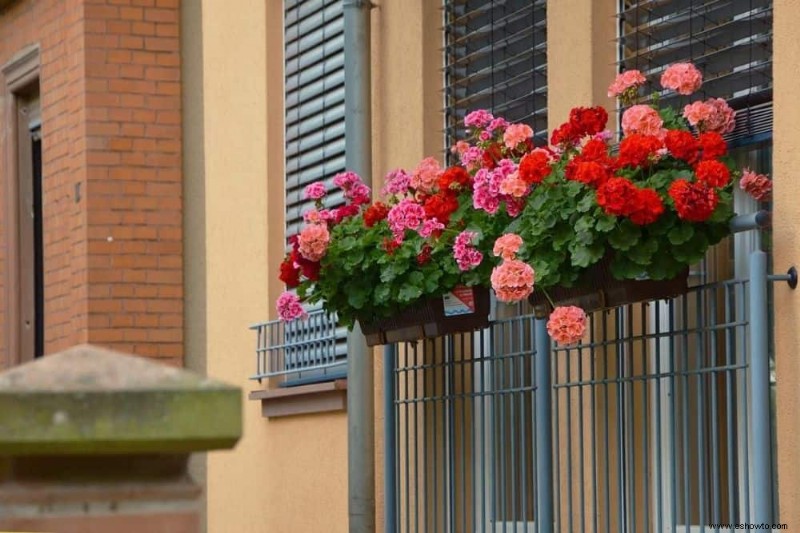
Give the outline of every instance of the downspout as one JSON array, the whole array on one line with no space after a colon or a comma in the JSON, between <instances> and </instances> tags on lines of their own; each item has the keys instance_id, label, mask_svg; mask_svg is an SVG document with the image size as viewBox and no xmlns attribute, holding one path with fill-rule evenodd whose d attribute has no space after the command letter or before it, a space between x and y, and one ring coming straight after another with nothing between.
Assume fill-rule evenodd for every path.
<instances>
[{"instance_id":1,"label":"downspout","mask_svg":"<svg viewBox=\"0 0 800 533\"><path fill-rule=\"evenodd\" d=\"M372 351L367 345L358 323L347 338L348 352L347 365L348 385L347 402L348 424L348 512L350 533L375 533L374 394L374 368ZM371 118L371 107L370 2L366 0L343 0L345 76L345 135L346 167L361 176L366 185L372 187Z\"/></svg>"}]
</instances>

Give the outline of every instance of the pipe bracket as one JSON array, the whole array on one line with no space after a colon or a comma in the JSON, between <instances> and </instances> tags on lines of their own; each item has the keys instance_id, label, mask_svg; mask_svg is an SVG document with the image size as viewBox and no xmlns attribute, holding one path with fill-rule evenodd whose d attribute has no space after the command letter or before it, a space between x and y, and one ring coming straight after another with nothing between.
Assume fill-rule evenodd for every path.
<instances>
[{"instance_id":1,"label":"pipe bracket","mask_svg":"<svg viewBox=\"0 0 800 533\"><path fill-rule=\"evenodd\" d=\"M771 281L786 281L789 287L793 290L797 288L798 282L798 273L797 268L793 266L788 269L787 274L770 275L766 277Z\"/></svg>"}]
</instances>

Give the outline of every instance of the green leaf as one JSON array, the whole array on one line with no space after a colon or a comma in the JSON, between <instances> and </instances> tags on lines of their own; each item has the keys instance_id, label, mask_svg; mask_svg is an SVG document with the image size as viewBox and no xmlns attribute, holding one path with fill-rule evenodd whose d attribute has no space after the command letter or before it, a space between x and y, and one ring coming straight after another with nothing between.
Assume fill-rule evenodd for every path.
<instances>
[{"instance_id":1,"label":"green leaf","mask_svg":"<svg viewBox=\"0 0 800 533\"><path fill-rule=\"evenodd\" d=\"M641 233L640 227L626 219L621 221L619 225L609 234L609 238L608 240L612 247L621 251L627 251L638 243Z\"/></svg>"},{"instance_id":2,"label":"green leaf","mask_svg":"<svg viewBox=\"0 0 800 533\"><path fill-rule=\"evenodd\" d=\"M587 267L598 261L604 254L604 247L601 245L582 245L577 242L574 242L570 244L569 248L571 256L571 265L578 267Z\"/></svg>"},{"instance_id":3,"label":"green leaf","mask_svg":"<svg viewBox=\"0 0 800 533\"><path fill-rule=\"evenodd\" d=\"M401 287L397 294L398 300L401 302L410 302L415 300L419 298L422 294L422 288L416 285L406 284Z\"/></svg>"},{"instance_id":4,"label":"green leaf","mask_svg":"<svg viewBox=\"0 0 800 533\"><path fill-rule=\"evenodd\" d=\"M603 213L597 216L597 220L595 226L595 230L602 232L608 232L612 230L616 225L616 217L609 215Z\"/></svg>"},{"instance_id":5,"label":"green leaf","mask_svg":"<svg viewBox=\"0 0 800 533\"><path fill-rule=\"evenodd\" d=\"M671 244L676 245L682 244L690 240L694 234L694 229L692 225L687 223L681 223L671 229L668 233L668 238Z\"/></svg>"}]
</instances>

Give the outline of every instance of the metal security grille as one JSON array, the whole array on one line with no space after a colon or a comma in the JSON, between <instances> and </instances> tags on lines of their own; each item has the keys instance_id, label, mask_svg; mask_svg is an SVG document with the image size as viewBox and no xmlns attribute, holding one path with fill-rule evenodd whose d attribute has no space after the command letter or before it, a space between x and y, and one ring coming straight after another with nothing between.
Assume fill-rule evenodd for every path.
<instances>
[{"instance_id":1,"label":"metal security grille","mask_svg":"<svg viewBox=\"0 0 800 533\"><path fill-rule=\"evenodd\" d=\"M755 478L769 462L771 450L759 436L750 409L770 404L768 377L753 373L754 366L764 369L768 355L766 343L754 352L750 318L768 313L765 290L754 300L750 281L734 280L693 287L684 298L638 304L590 315L589 342L569 348L542 349L536 338L544 330L530 314L495 322L488 330L472 335L451 336L420 344L398 346L394 385L396 508L396 532L642 532L657 531L700 532L717 530L712 524L758 522L756 509L772 501ZM766 287L766 270L758 270L756 283Z\"/></svg>"},{"instance_id":2,"label":"metal security grille","mask_svg":"<svg viewBox=\"0 0 800 533\"><path fill-rule=\"evenodd\" d=\"M444 0L445 49L445 89L446 143L449 148L457 138L463 138L463 119L466 113L481 108L486 109L511 121L521 121L530 125L540 139L546 138L547 118L546 0Z\"/></svg>"},{"instance_id":3,"label":"metal security grille","mask_svg":"<svg viewBox=\"0 0 800 533\"><path fill-rule=\"evenodd\" d=\"M668 64L684 61L693 61L704 74L703 97L724 97L737 111L737 129L729 136L730 140L761 138L771 135L772 123L772 0L621 0L619 9L620 31L620 70L639 69L651 80L657 80ZM669 91L663 97L672 104L683 104L688 99ZM657 83L651 89L660 89Z\"/></svg>"},{"instance_id":4,"label":"metal security grille","mask_svg":"<svg viewBox=\"0 0 800 533\"><path fill-rule=\"evenodd\" d=\"M343 196L332 187L332 176L345 170L344 67L344 32L341 0L284 0L285 84L285 205L286 237L299 233L303 223L302 214L314 204L303 198L305 185L318 181L325 182L331 194L326 197L326 209L343 204ZM286 328L273 323L254 326L280 332L281 337L272 340L277 348L262 360L267 366L258 370L258 375L286 375L285 385L340 377L345 374L346 329L337 327L335 317L314 310L312 319Z\"/></svg>"}]
</instances>

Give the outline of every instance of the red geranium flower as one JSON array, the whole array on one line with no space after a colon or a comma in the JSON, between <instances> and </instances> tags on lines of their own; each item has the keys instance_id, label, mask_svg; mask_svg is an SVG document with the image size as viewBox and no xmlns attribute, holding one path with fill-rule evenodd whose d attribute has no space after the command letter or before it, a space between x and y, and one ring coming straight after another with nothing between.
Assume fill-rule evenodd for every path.
<instances>
[{"instance_id":1,"label":"red geranium flower","mask_svg":"<svg viewBox=\"0 0 800 533\"><path fill-rule=\"evenodd\" d=\"M440 191L445 191L458 190L468 188L471 184L472 179L468 172L463 167L457 166L451 166L443 172L439 179L438 183Z\"/></svg>"},{"instance_id":2,"label":"red geranium flower","mask_svg":"<svg viewBox=\"0 0 800 533\"><path fill-rule=\"evenodd\" d=\"M608 160L608 147L606 143L598 139L591 139L582 148L580 156L583 160L590 161L598 161L607 164Z\"/></svg>"},{"instance_id":3,"label":"red geranium flower","mask_svg":"<svg viewBox=\"0 0 800 533\"><path fill-rule=\"evenodd\" d=\"M695 166L695 171L698 181L713 187L724 187L730 180L730 172L726 165L716 160L703 160Z\"/></svg>"},{"instance_id":4,"label":"red geranium flower","mask_svg":"<svg viewBox=\"0 0 800 533\"><path fill-rule=\"evenodd\" d=\"M570 122L566 122L554 130L551 136L551 143L553 146L566 145L573 145L581 136L579 131L576 131Z\"/></svg>"},{"instance_id":5,"label":"red geranium flower","mask_svg":"<svg viewBox=\"0 0 800 533\"><path fill-rule=\"evenodd\" d=\"M727 152L727 145L723 137L718 132L706 132L699 135L698 140L699 145L702 149L702 159L715 159L725 155Z\"/></svg>"},{"instance_id":6,"label":"red geranium flower","mask_svg":"<svg viewBox=\"0 0 800 533\"><path fill-rule=\"evenodd\" d=\"M568 164L565 170L565 174L568 179L581 182L590 186L597 187L610 178L610 172L606 167L595 161L582 161L577 158Z\"/></svg>"},{"instance_id":7,"label":"red geranium flower","mask_svg":"<svg viewBox=\"0 0 800 533\"><path fill-rule=\"evenodd\" d=\"M386 218L390 209L389 206L381 202L375 202L374 204L367 208L363 215L364 225L369 228L374 226L378 222Z\"/></svg>"},{"instance_id":8,"label":"red geranium flower","mask_svg":"<svg viewBox=\"0 0 800 533\"><path fill-rule=\"evenodd\" d=\"M607 214L616 215L628 215L634 210L636 201L638 197L638 191L634 184L625 178L619 177L612 177L599 186L597 190L597 202L604 210Z\"/></svg>"},{"instance_id":9,"label":"red geranium flower","mask_svg":"<svg viewBox=\"0 0 800 533\"><path fill-rule=\"evenodd\" d=\"M440 192L428 198L423 205L427 219L436 218L443 224L447 225L451 215L458 207L458 199L452 195Z\"/></svg>"},{"instance_id":10,"label":"red geranium flower","mask_svg":"<svg viewBox=\"0 0 800 533\"><path fill-rule=\"evenodd\" d=\"M620 168L627 166L645 166L661 147L662 143L657 137L639 134L632 134L627 136L620 142L619 149L619 154L617 160L617 167Z\"/></svg>"},{"instance_id":11,"label":"red geranium flower","mask_svg":"<svg viewBox=\"0 0 800 533\"><path fill-rule=\"evenodd\" d=\"M359 206L356 204L348 204L350 205L345 205L333 210L333 216L335 224L339 224L344 218L350 217L358 214L359 210Z\"/></svg>"},{"instance_id":12,"label":"red geranium flower","mask_svg":"<svg viewBox=\"0 0 800 533\"><path fill-rule=\"evenodd\" d=\"M673 199L679 218L692 222L703 222L709 219L717 205L718 201L718 197L715 190L702 183L691 183L684 179L678 179L672 183L669 189L669 195Z\"/></svg>"},{"instance_id":13,"label":"red geranium flower","mask_svg":"<svg viewBox=\"0 0 800 533\"><path fill-rule=\"evenodd\" d=\"M279 279L289 288L294 288L298 286L300 282L300 270L296 268L290 256L287 256L284 261L280 265L280 270Z\"/></svg>"},{"instance_id":14,"label":"red geranium flower","mask_svg":"<svg viewBox=\"0 0 800 533\"><path fill-rule=\"evenodd\" d=\"M664 205L658 193L654 189L646 188L637 190L636 198L633 205L633 209L629 216L631 221L638 225L645 225L650 224L656 221L664 211Z\"/></svg>"},{"instance_id":15,"label":"red geranium flower","mask_svg":"<svg viewBox=\"0 0 800 533\"><path fill-rule=\"evenodd\" d=\"M551 170L548 154L541 150L536 150L526 155L520 162L518 172L521 180L528 184L536 184L540 183L550 174Z\"/></svg>"},{"instance_id":16,"label":"red geranium flower","mask_svg":"<svg viewBox=\"0 0 800 533\"><path fill-rule=\"evenodd\" d=\"M427 242L422 248L416 258L418 264L423 265L427 263L431 260L431 256L432 248Z\"/></svg>"},{"instance_id":17,"label":"red geranium flower","mask_svg":"<svg viewBox=\"0 0 800 533\"><path fill-rule=\"evenodd\" d=\"M697 141L693 135L689 132L684 130L668 130L665 139L665 146L674 157L692 164L696 161L698 154L699 146Z\"/></svg>"},{"instance_id":18,"label":"red geranium flower","mask_svg":"<svg viewBox=\"0 0 800 533\"><path fill-rule=\"evenodd\" d=\"M388 255L393 255L394 251L401 245L396 241L388 237L385 237L382 244L384 249Z\"/></svg>"},{"instance_id":19,"label":"red geranium flower","mask_svg":"<svg viewBox=\"0 0 800 533\"><path fill-rule=\"evenodd\" d=\"M570 116L569 121L571 128L579 138L583 136L590 136L598 133L604 130L608 119L608 114L606 110L600 106L588 108L582 107L573 108L570 112Z\"/></svg>"},{"instance_id":20,"label":"red geranium flower","mask_svg":"<svg viewBox=\"0 0 800 533\"><path fill-rule=\"evenodd\" d=\"M482 155L482 159L483 167L489 169L493 169L498 161L502 158L502 145L495 143L488 146Z\"/></svg>"}]
</instances>

